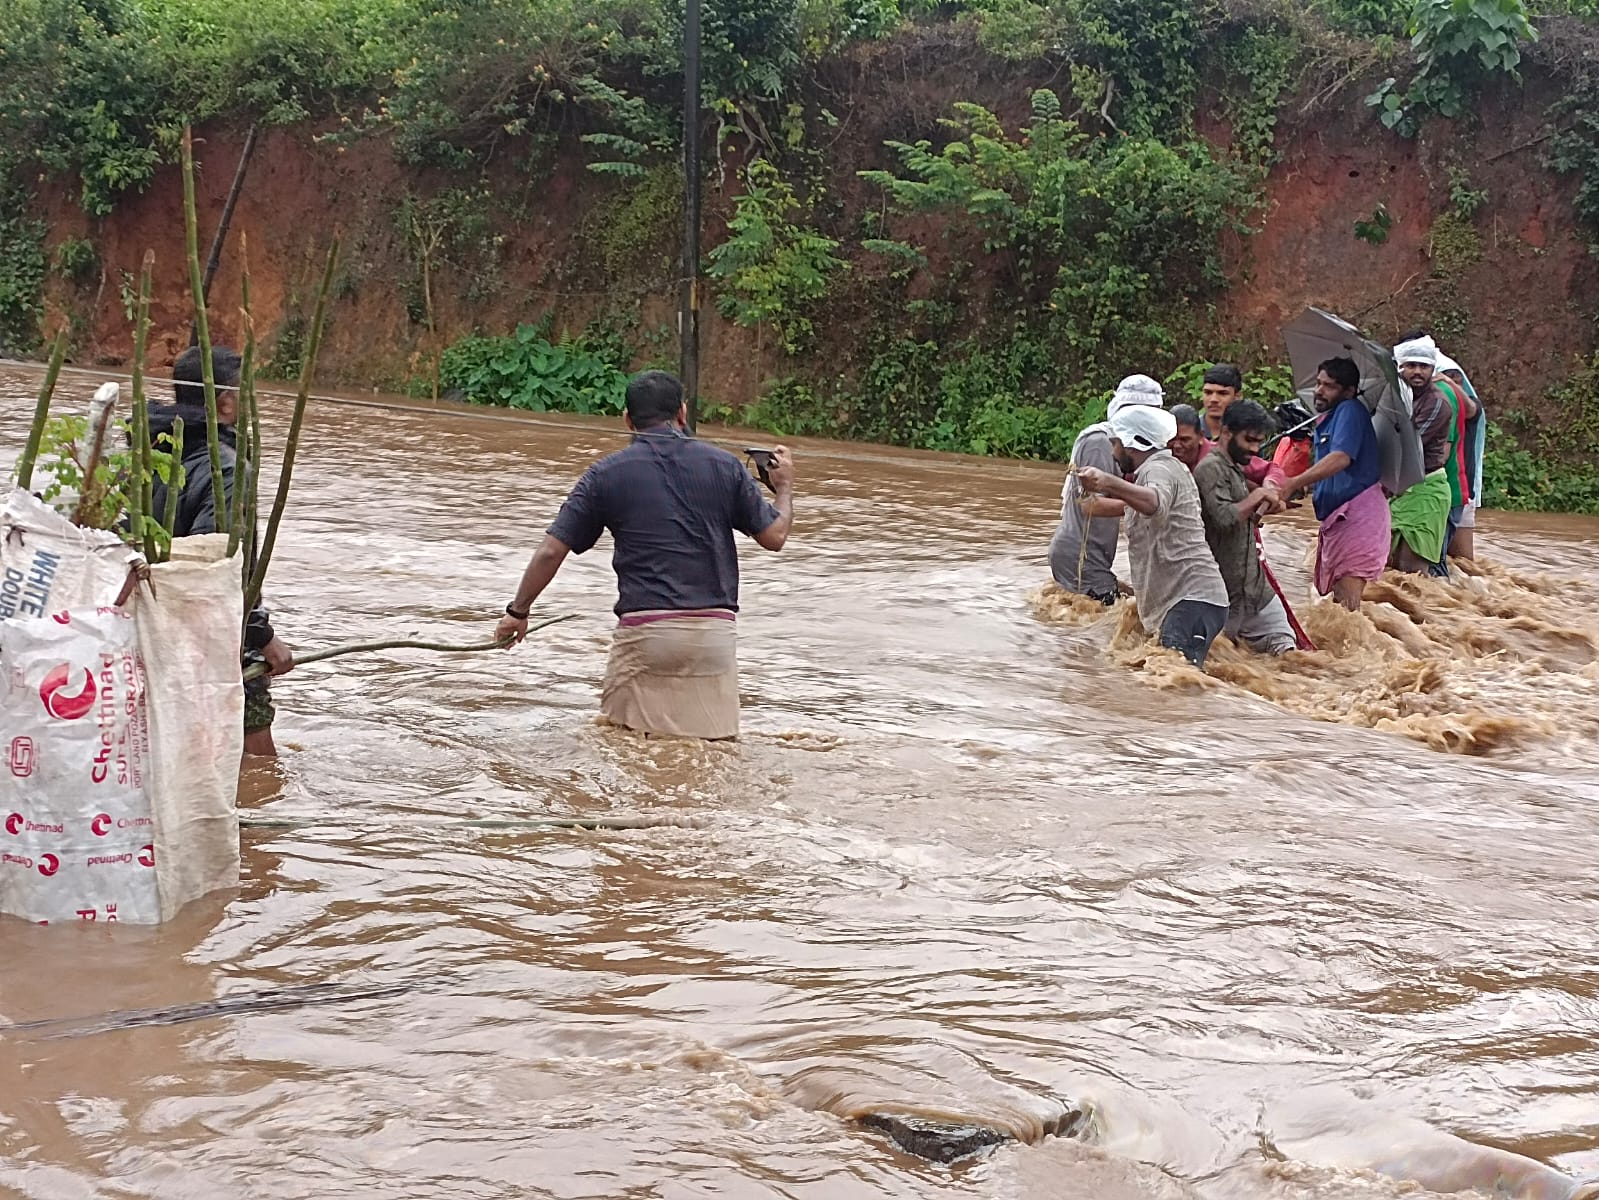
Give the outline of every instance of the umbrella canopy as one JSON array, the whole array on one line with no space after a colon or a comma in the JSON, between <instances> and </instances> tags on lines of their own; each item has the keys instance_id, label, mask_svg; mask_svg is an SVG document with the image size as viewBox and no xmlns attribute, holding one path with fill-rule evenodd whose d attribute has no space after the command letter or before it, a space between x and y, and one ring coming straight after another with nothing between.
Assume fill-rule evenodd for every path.
<instances>
[{"instance_id":1,"label":"umbrella canopy","mask_svg":"<svg viewBox=\"0 0 1599 1200\"><path fill-rule=\"evenodd\" d=\"M1410 389L1400 381L1392 354L1386 346L1365 337L1358 329L1340 318L1317 308L1309 308L1283 330L1297 389L1313 389L1320 362L1336 357L1350 357L1356 362L1361 374L1360 397L1371 414L1382 460L1382 484L1390 495L1399 495L1425 476L1421 443L1413 422Z\"/></svg>"}]
</instances>

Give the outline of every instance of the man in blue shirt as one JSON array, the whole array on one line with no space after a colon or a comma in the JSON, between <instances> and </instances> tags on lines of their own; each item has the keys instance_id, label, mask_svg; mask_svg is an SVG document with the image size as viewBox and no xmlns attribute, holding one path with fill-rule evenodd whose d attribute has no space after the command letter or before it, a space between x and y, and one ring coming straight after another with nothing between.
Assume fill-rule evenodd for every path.
<instances>
[{"instance_id":1,"label":"man in blue shirt","mask_svg":"<svg viewBox=\"0 0 1599 1200\"><path fill-rule=\"evenodd\" d=\"M1323 362L1318 369L1315 396L1317 410L1325 414L1315 434L1315 464L1283 485L1283 494L1313 487L1314 510L1320 523L1315 584L1321 595L1332 594L1347 610L1358 611L1366 583L1380 578L1389 557L1391 534L1389 506L1382 490L1380 453L1370 414L1359 397L1360 373L1354 360L1343 356Z\"/></svg>"},{"instance_id":2,"label":"man in blue shirt","mask_svg":"<svg viewBox=\"0 0 1599 1200\"><path fill-rule=\"evenodd\" d=\"M736 737L739 713L735 634L739 576L733 533L744 533L772 552L784 547L792 522L794 466L787 447L776 447L776 464L769 469L776 504L768 503L749 472L735 455L685 435L687 415L681 382L666 372L648 371L628 382L625 421L635 435L630 446L593 464L576 484L531 560L496 633L513 644L525 637L530 609L569 554L587 552L606 529L614 536L613 567L618 579L618 627L614 634L601 699L601 714L615 724L647 733L704 738Z\"/></svg>"}]
</instances>

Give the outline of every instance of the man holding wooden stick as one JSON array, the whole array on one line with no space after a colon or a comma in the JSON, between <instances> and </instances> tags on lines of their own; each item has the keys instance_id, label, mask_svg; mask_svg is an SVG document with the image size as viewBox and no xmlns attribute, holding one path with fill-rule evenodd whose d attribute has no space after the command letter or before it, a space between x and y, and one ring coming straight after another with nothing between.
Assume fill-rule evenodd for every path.
<instances>
[{"instance_id":1,"label":"man holding wooden stick","mask_svg":"<svg viewBox=\"0 0 1599 1200\"><path fill-rule=\"evenodd\" d=\"M793 460L786 447L778 446L768 472L776 504L769 503L743 463L731 453L687 436L683 385L669 373L648 370L628 382L625 421L634 434L632 445L593 464L576 484L531 560L495 634L512 645L526 635L530 608L554 578L569 553L585 553L607 529L614 537L613 567L618 578L617 629L614 633L602 693L601 712L612 723L649 734L716 739L735 737L740 729L735 636L739 573L733 533L747 534L768 551L782 550L793 519Z\"/></svg>"},{"instance_id":2,"label":"man holding wooden stick","mask_svg":"<svg viewBox=\"0 0 1599 1200\"><path fill-rule=\"evenodd\" d=\"M258 603L248 615L243 641L245 663L265 662L269 674L245 681L245 753L265 757L277 755L271 728L276 714L270 695L269 677L288 673L295 666L292 651L274 632L267 610ZM204 437L186 438L180 449L183 474L171 533L177 537L218 532L216 509L218 490L214 487L209 447ZM212 351L223 503L227 505L234 492L237 457L235 428L238 418L241 355L229 348L216 347ZM204 431L205 411L202 352L196 345L182 352L172 367L175 407L149 406L152 446L163 435L171 436L177 419L188 429ZM151 488L155 512L167 511L167 486L157 477ZM252 529L243 538L246 556L254 559L255 542Z\"/></svg>"}]
</instances>

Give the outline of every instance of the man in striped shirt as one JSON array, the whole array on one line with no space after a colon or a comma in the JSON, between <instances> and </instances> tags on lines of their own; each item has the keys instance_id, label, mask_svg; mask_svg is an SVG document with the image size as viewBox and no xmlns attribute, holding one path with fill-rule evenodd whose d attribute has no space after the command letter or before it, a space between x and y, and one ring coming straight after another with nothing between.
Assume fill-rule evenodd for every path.
<instances>
[{"instance_id":1,"label":"man in striped shirt","mask_svg":"<svg viewBox=\"0 0 1599 1200\"><path fill-rule=\"evenodd\" d=\"M612 723L647 733L702 738L736 737L739 727L736 643L739 574L733 533L743 533L771 552L783 548L792 523L794 466L788 449L779 445L769 472L776 504L769 503L737 456L686 435L687 412L681 383L669 373L650 370L632 378L626 390L626 424L635 434L631 445L594 463L578 481L531 560L496 634L519 642L526 634L529 610L570 553L585 553L606 529L614 538L613 567L618 579L618 617L602 691L601 712Z\"/></svg>"}]
</instances>

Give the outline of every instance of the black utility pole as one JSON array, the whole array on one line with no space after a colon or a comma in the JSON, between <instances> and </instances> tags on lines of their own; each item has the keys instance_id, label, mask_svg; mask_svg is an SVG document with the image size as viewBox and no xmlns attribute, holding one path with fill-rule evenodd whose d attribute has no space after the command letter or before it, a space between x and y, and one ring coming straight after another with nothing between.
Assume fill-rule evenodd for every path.
<instances>
[{"instance_id":1,"label":"black utility pole","mask_svg":"<svg viewBox=\"0 0 1599 1200\"><path fill-rule=\"evenodd\" d=\"M684 169L684 238L679 322L680 328L681 377L688 405L688 431L693 434L697 426L699 408L698 385L699 363L699 298L701 198L700 141L700 62L701 20L700 0L685 0L684 39L684 98L683 121Z\"/></svg>"}]
</instances>

